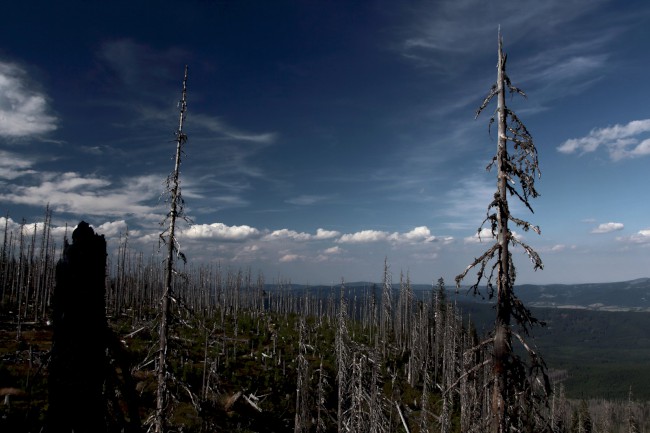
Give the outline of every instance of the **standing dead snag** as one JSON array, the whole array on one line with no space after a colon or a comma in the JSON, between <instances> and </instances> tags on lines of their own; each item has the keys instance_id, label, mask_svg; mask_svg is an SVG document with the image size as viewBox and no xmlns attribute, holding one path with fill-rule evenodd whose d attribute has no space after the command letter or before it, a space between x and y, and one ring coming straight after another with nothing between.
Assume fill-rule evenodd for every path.
<instances>
[{"instance_id":1,"label":"standing dead snag","mask_svg":"<svg viewBox=\"0 0 650 433\"><path fill-rule=\"evenodd\" d=\"M53 297L53 324L54 328L52 356L49 368L49 388L48 431L106 432L106 405L104 393L104 385L108 363L105 353L108 328L106 321L105 308L106 242L103 235L96 235L89 225L82 220L72 234L73 244L65 243L63 255L56 268L56 285Z\"/></svg>"},{"instance_id":2,"label":"standing dead snag","mask_svg":"<svg viewBox=\"0 0 650 433\"><path fill-rule=\"evenodd\" d=\"M478 268L478 278L472 289L476 295L481 280L486 277L488 297L494 297L496 279L496 316L494 332L492 339L492 373L493 377L492 404L492 431L500 433L520 430L525 426L530 429L539 420L538 403L545 399L550 389L543 360L512 327L511 320L527 335L530 326L539 323L516 296L513 289L516 274L509 246L520 246L532 261L535 270L544 268L538 253L514 235L508 224L512 222L524 231L532 230L539 234L539 228L524 220L514 217L510 212L507 196L515 196L532 212L529 199L539 196L534 186L535 177L540 175L537 153L532 137L520 119L505 105L505 92L526 95L512 84L506 73L506 57L502 50L502 38L499 31L498 40L498 70L497 81L477 111L476 118L496 95L497 99L496 121L498 128L497 152L486 168L497 167L497 189L493 201L489 204L486 217L478 230L478 235L487 223L495 242L485 253L473 261L456 279L457 288L470 269ZM528 366L515 352L512 346L513 336L520 342L529 356ZM494 115L490 120L490 127L495 120Z\"/></svg>"},{"instance_id":3,"label":"standing dead snag","mask_svg":"<svg viewBox=\"0 0 650 433\"><path fill-rule=\"evenodd\" d=\"M157 394L156 409L154 421L156 433L164 432L165 420L165 413L168 401L167 390L167 358L169 322L171 313L172 281L174 272L174 257L178 256L185 262L185 257L178 247L175 233L177 218L185 218L183 207L184 203L181 194L179 177L182 151L182 146L187 142L187 136L183 131L183 126L186 115L186 89L188 70L186 65L184 75L182 93L182 97L179 104L180 108L179 125L176 135L176 149L174 170L167 179L167 191L170 195L170 211L163 222L168 221L169 226L160 236L161 241L167 245L167 252L165 274L165 283L161 303L161 311L159 335L159 350L157 372Z\"/></svg>"}]
</instances>

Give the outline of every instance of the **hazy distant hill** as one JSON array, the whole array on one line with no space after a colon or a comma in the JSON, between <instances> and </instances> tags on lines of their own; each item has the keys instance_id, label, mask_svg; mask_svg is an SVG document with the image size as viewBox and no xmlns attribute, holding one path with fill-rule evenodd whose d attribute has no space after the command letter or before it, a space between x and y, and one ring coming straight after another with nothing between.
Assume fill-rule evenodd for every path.
<instances>
[{"instance_id":1,"label":"hazy distant hill","mask_svg":"<svg viewBox=\"0 0 650 433\"><path fill-rule=\"evenodd\" d=\"M650 278L643 278L629 281L605 283L536 285L525 284L515 286L515 291L518 297L529 307L541 307L598 310L603 311L629 311L650 312ZM488 302L489 300L467 294L468 286L461 287L457 294L453 286L447 290L450 299L455 299L461 302ZM292 290L304 290L327 297L332 291L338 295L339 286L314 286L292 285ZM374 283L364 282L345 283L346 290L350 293L362 294L370 292ZM432 289L431 285L416 284L411 286L419 298L428 296ZM380 296L381 284L375 283L376 293ZM399 291L399 283L393 283L393 292Z\"/></svg>"},{"instance_id":2,"label":"hazy distant hill","mask_svg":"<svg viewBox=\"0 0 650 433\"><path fill-rule=\"evenodd\" d=\"M517 294L525 303L531 306L566 308L582 308L598 310L650 311L650 278L642 278L634 280L622 282L564 285L560 284L548 285L522 285L517 287Z\"/></svg>"}]
</instances>

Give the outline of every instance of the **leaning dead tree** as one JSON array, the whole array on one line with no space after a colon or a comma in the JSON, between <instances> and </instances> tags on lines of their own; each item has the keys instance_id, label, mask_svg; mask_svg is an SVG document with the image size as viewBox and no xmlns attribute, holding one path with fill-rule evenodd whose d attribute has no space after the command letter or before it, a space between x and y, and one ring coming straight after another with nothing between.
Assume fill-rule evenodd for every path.
<instances>
[{"instance_id":1,"label":"leaning dead tree","mask_svg":"<svg viewBox=\"0 0 650 433\"><path fill-rule=\"evenodd\" d=\"M470 269L478 269L476 282L470 289L477 295L481 281L485 278L487 294L491 298L496 294L496 317L494 330L489 341L492 347L491 367L492 371L492 431L500 433L517 431L539 425L534 431L541 431L547 424L540 421L539 403L544 403L550 388L543 360L525 339L531 326L539 322L515 295L514 286L516 274L510 247L520 247L531 260L535 270L543 268L543 263L537 252L513 233L509 225L511 223L527 232L531 230L540 234L540 228L516 217L510 211L508 197L515 197L531 211L530 199L539 196L533 181L540 175L537 152L529 131L513 111L506 106L505 99L506 92L526 96L523 91L513 86L506 72L506 57L502 49L502 38L499 30L498 41L497 81L477 111L476 118L496 96L498 109L490 120L490 127L496 120L498 128L497 152L486 168L497 167L497 189L493 201L489 204L486 217L478 230L478 236L484 235L486 225L495 241L491 247L467 267L464 272L456 277L457 288ZM513 349L513 339L520 342L528 356L528 364L519 357L518 352ZM513 319L517 327L513 328Z\"/></svg>"},{"instance_id":2,"label":"leaning dead tree","mask_svg":"<svg viewBox=\"0 0 650 433\"><path fill-rule=\"evenodd\" d=\"M176 149L174 170L167 179L167 190L169 194L170 210L162 224L168 223L168 227L160 236L161 241L167 246L164 287L161 302L161 310L159 334L159 349L157 371L157 390L156 409L154 421L155 432L159 433L165 431L165 414L168 403L167 378L168 374L167 361L169 323L171 314L172 287L174 271L174 260L176 256L185 261L185 257L179 248L175 232L178 218L185 218L183 207L184 203L181 195L180 182L180 171L181 157L183 152L182 148L187 140L187 136L183 131L183 126L186 115L187 104L186 99L186 89L188 70L186 65L182 87L182 96L179 104L180 108L179 126L176 132Z\"/></svg>"}]
</instances>

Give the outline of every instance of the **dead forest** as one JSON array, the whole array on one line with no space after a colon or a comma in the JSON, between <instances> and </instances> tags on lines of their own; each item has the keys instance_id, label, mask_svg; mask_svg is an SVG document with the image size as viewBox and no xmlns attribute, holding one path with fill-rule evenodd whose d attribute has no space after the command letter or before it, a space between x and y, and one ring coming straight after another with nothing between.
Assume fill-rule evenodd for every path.
<instances>
[{"instance_id":1,"label":"dead forest","mask_svg":"<svg viewBox=\"0 0 650 433\"><path fill-rule=\"evenodd\" d=\"M378 267L381 283L348 290L344 281L326 291L297 290L287 281L268 281L249 269L222 269L218 265L182 266L181 278L175 279L169 339L169 402L165 408L167 431L337 432L468 432L489 430L491 405L490 349L455 305L447 301L445 283L440 278L427 293L413 293L408 275L394 276L388 262ZM2 331L0 382L4 402L0 407L2 431L40 431L48 423L48 383L52 353L52 295L63 242L53 238L49 230L51 214L48 210L44 224L19 224L12 230L12 219L4 219L5 240L0 252ZM90 365L100 371L104 431L146 431L152 428L156 397L157 341L160 317L160 294L164 285L165 265L159 253L147 254L130 249L127 236L122 236L114 253L107 258L105 285L106 334L83 336L104 342L102 366ZM515 431L588 432L615 432L648 431L648 407L630 397L628 402L566 400L559 380L546 402L530 410L530 416ZM80 341L84 355L90 357L87 341ZM75 308L85 308L82 299Z\"/></svg>"},{"instance_id":2,"label":"dead forest","mask_svg":"<svg viewBox=\"0 0 650 433\"><path fill-rule=\"evenodd\" d=\"M500 34L497 80L477 112L477 117L494 97L498 106L490 123L498 126L497 153L487 167L497 171L497 190L477 234L489 232L495 242L457 277L458 285L472 268L479 275L472 289L495 299L495 329L482 336L457 306L448 300L444 279L437 279L426 293L414 293L409 275L392 270L388 259L378 266L378 284L348 287L344 280L326 290L297 289L287 280L269 280L253 270L187 261L177 246L176 221L185 218L178 175L185 135L187 67L185 71L177 134L175 168L166 182L169 208L161 238L164 248L145 253L129 245L128 232L109 240L82 221L61 236L53 234L52 212L48 206L42 222L16 222L7 216L1 219L0 282L0 385L0 431L23 432L321 432L420 433L483 432L624 433L650 431L649 406L635 401L631 391L627 402L573 401L565 397L560 374L554 376L529 337L541 324L515 295L515 267L511 250L520 249L538 270L544 267L535 250L514 236L508 224L538 233L540 228L511 214L507 201L520 200L530 211L539 169L533 138L519 118L505 104L505 93L525 95L509 81Z\"/></svg>"}]
</instances>

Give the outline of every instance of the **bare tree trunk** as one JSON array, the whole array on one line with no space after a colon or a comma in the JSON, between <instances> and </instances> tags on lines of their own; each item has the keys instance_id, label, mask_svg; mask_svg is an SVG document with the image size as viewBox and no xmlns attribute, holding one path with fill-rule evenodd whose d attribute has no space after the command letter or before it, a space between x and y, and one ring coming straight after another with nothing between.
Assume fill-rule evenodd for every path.
<instances>
[{"instance_id":1,"label":"bare tree trunk","mask_svg":"<svg viewBox=\"0 0 650 433\"><path fill-rule=\"evenodd\" d=\"M301 314L299 324L299 343L297 363L296 405L296 409L294 423L294 433L303 433L308 431L308 405L309 383L309 366L306 357L305 335L306 331L305 316Z\"/></svg>"},{"instance_id":2,"label":"bare tree trunk","mask_svg":"<svg viewBox=\"0 0 650 433\"><path fill-rule=\"evenodd\" d=\"M186 114L186 89L188 70L186 65L183 83L182 98L180 102L180 115L179 126L176 136L176 150L174 170L169 181L171 189L171 207L169 215L169 226L167 240L167 257L165 275L165 283L161 303L161 315L159 333L159 354L157 370L157 389L156 410L154 423L156 433L161 433L165 431L165 411L168 403L167 388L167 359L169 323L171 312L172 277L174 272L174 256L180 252L177 250L175 233L177 217L182 213L182 202L180 196L180 190L179 179L182 149L183 144L187 141L187 137L183 132L183 125Z\"/></svg>"},{"instance_id":3,"label":"bare tree trunk","mask_svg":"<svg viewBox=\"0 0 650 433\"><path fill-rule=\"evenodd\" d=\"M497 296L493 362L494 391L493 396L493 432L507 433L508 426L506 415L506 407L508 399L507 366L512 346L510 328L510 321L511 311L510 306L512 282L510 280L510 256L509 252L510 234L508 227L507 176L505 168L507 154L504 76L505 61L501 47L500 39L498 54L498 66L497 89L498 102L497 111L498 136L497 165L498 170L497 179L497 192L500 204L497 208L498 242L499 247L498 251Z\"/></svg>"},{"instance_id":4,"label":"bare tree trunk","mask_svg":"<svg viewBox=\"0 0 650 433\"><path fill-rule=\"evenodd\" d=\"M382 304L381 321L380 325L381 329L381 337L383 350L382 353L385 358L389 337L390 339L390 332L392 325L392 283L391 276L386 257L384 264L383 282L382 291Z\"/></svg>"},{"instance_id":5,"label":"bare tree trunk","mask_svg":"<svg viewBox=\"0 0 650 433\"><path fill-rule=\"evenodd\" d=\"M506 57L502 51L503 41L499 30L498 39L498 66L497 81L477 111L477 117L496 95L497 101L496 121L498 128L497 152L487 168L497 166L497 191L488 207L487 215L478 231L478 236L484 235L483 230L485 225L489 225L489 234L497 240L492 246L456 277L457 287L470 269L478 267L478 279L472 287L475 294L479 291L479 282L486 277L488 296L492 297L495 289L493 276L496 280L496 314L494 332L492 338L492 399L491 403L492 429L493 433L505 433L524 424L533 426L540 417L539 402L546 400L550 387L543 360L529 344L517 333L513 332L511 322L512 318L527 336L529 326L540 323L514 294L515 269L509 248L511 244L520 246L533 263L535 270L544 268L539 255L529 246L514 236L509 226L509 220L524 231L532 230L539 234L539 228L524 220L517 218L509 212L508 196L514 196L532 211L529 200L538 196L534 186L535 177L540 174L536 148L527 129L515 114L505 103L505 92L524 94L521 90L513 86L506 74ZM530 360L529 365L513 354L513 335L521 343ZM508 142L512 143L512 152L508 152Z\"/></svg>"},{"instance_id":6,"label":"bare tree trunk","mask_svg":"<svg viewBox=\"0 0 650 433\"><path fill-rule=\"evenodd\" d=\"M336 354L338 371L337 375L338 389L337 416L337 431L340 433L344 432L344 414L347 404L349 388L348 384L349 380L349 375L348 371L350 358L348 343L347 314L347 303L345 297L345 288L342 282L340 290L340 304L338 318L338 323L336 337Z\"/></svg>"},{"instance_id":7,"label":"bare tree trunk","mask_svg":"<svg viewBox=\"0 0 650 433\"><path fill-rule=\"evenodd\" d=\"M316 427L316 433L322 433L327 431L325 420L326 410L325 406L326 400L325 390L326 382L326 376L323 367L323 358L321 355L320 361L318 381L316 401L317 408Z\"/></svg>"}]
</instances>

